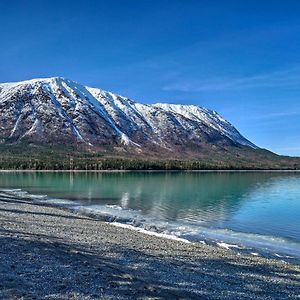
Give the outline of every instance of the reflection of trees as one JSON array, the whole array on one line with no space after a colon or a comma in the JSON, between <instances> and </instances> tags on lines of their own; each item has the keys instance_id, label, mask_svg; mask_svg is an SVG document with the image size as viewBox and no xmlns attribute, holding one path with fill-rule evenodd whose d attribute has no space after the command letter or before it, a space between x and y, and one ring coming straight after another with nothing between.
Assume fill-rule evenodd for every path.
<instances>
[{"instance_id":1,"label":"reflection of trees","mask_svg":"<svg viewBox=\"0 0 300 300\"><path fill-rule=\"evenodd\" d=\"M219 173L209 172L205 173L201 172L173 173L160 172L146 173L33 173L0 173L0 183L1 187L20 188L35 193L45 193L51 196L79 200L91 204L117 204L124 207L135 209L142 209L143 213L162 218L172 220L179 218L197 220L200 216L203 220L217 217L228 216L231 212L236 211L245 198L244 196L253 191L259 186L265 185L269 182L285 176L294 176L294 174L272 173L257 173L251 172L247 173L225 172Z\"/></svg>"}]
</instances>

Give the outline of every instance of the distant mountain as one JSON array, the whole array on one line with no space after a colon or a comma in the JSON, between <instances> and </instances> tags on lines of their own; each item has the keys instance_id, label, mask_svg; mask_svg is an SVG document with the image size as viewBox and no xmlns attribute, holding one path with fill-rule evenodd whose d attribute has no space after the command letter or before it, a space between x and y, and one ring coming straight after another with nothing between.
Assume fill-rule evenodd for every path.
<instances>
[{"instance_id":1,"label":"distant mountain","mask_svg":"<svg viewBox=\"0 0 300 300\"><path fill-rule=\"evenodd\" d=\"M216 112L195 105L156 104L148 105L139 103L125 97L99 89L87 87L70 80L58 77L37 79L19 82L0 84L0 138L3 143L17 143L21 141L43 144L58 144L77 145L86 149L122 152L163 155L179 155L186 154L190 156L206 153L244 147L255 150L256 146L245 138L227 121Z\"/></svg>"}]
</instances>

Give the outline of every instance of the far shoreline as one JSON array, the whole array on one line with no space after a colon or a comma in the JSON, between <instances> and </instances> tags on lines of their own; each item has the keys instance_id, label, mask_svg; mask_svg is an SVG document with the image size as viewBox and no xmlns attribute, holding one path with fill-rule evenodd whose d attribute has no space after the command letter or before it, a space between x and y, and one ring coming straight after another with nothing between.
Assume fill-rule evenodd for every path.
<instances>
[{"instance_id":1,"label":"far shoreline","mask_svg":"<svg viewBox=\"0 0 300 300\"><path fill-rule=\"evenodd\" d=\"M164 169L146 170L125 170L115 169L109 170L111 169L103 170L83 170L85 169L73 170L68 169L62 170L58 170L52 169L42 170L26 169L22 170L18 169L0 169L0 173L59 173L235 173L233 172L242 173L299 173L300 169L241 169L210 169L196 170L198 169L192 170L188 169L184 170L171 170L173 169L168 170Z\"/></svg>"}]
</instances>

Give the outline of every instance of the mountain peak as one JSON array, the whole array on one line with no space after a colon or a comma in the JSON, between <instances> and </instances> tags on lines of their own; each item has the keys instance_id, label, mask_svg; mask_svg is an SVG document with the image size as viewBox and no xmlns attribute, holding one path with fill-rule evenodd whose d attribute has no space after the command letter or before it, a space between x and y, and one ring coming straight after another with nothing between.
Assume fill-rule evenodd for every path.
<instances>
[{"instance_id":1,"label":"mountain peak","mask_svg":"<svg viewBox=\"0 0 300 300\"><path fill-rule=\"evenodd\" d=\"M51 77L37 78L29 79L21 81L14 82L0 83L1 86L12 86L27 85L44 84L52 84L58 82L70 82L77 83L73 81L64 77L58 76L53 76L55 77Z\"/></svg>"}]
</instances>

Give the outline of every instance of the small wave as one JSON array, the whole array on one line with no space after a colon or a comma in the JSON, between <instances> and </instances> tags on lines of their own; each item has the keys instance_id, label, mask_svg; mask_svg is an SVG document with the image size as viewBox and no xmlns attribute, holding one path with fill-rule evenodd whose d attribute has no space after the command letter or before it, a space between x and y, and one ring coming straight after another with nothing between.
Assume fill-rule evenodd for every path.
<instances>
[{"instance_id":1,"label":"small wave","mask_svg":"<svg viewBox=\"0 0 300 300\"><path fill-rule=\"evenodd\" d=\"M242 247L237 246L239 245L233 244L229 244L222 242L218 242L216 243L219 247L224 248L228 250L232 248L240 249Z\"/></svg>"},{"instance_id":2,"label":"small wave","mask_svg":"<svg viewBox=\"0 0 300 300\"><path fill-rule=\"evenodd\" d=\"M160 237L164 238L178 241L186 243L191 243L191 242L185 239L177 237L177 236L169 234L163 233L161 233L144 229L145 228L136 227L132 225L125 224L117 222L111 222L113 223L108 223L114 226L128 229L137 231L148 235Z\"/></svg>"},{"instance_id":3,"label":"small wave","mask_svg":"<svg viewBox=\"0 0 300 300\"><path fill-rule=\"evenodd\" d=\"M107 208L111 208L115 209L122 210L122 207L118 205L106 205Z\"/></svg>"},{"instance_id":4,"label":"small wave","mask_svg":"<svg viewBox=\"0 0 300 300\"><path fill-rule=\"evenodd\" d=\"M49 203L55 205L67 205L69 206L74 205L74 201L65 199L55 198L46 198L44 202L47 203Z\"/></svg>"},{"instance_id":5,"label":"small wave","mask_svg":"<svg viewBox=\"0 0 300 300\"><path fill-rule=\"evenodd\" d=\"M3 192L11 193L23 191L20 189L1 189L0 191Z\"/></svg>"},{"instance_id":6,"label":"small wave","mask_svg":"<svg viewBox=\"0 0 300 300\"><path fill-rule=\"evenodd\" d=\"M2 192L9 196L16 196L22 198L43 199L47 198L47 195L31 194L26 191L24 191L21 189L1 189L0 192Z\"/></svg>"}]
</instances>

